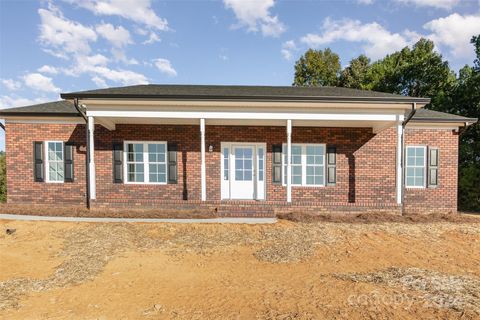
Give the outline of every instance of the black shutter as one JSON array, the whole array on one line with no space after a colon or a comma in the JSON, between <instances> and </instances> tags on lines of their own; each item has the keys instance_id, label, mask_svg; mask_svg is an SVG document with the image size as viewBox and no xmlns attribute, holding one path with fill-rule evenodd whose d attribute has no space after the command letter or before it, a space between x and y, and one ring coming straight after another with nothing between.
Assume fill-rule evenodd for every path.
<instances>
[{"instance_id":1,"label":"black shutter","mask_svg":"<svg viewBox=\"0 0 480 320\"><path fill-rule=\"evenodd\" d=\"M168 151L168 183L171 184L177 184L178 179L177 168L178 168L177 163L177 157L178 145L175 143L169 143L167 147Z\"/></svg>"},{"instance_id":2,"label":"black shutter","mask_svg":"<svg viewBox=\"0 0 480 320\"><path fill-rule=\"evenodd\" d=\"M116 183L123 183L123 168L122 164L123 160L123 143L114 143L113 146L113 182Z\"/></svg>"},{"instance_id":3,"label":"black shutter","mask_svg":"<svg viewBox=\"0 0 480 320\"><path fill-rule=\"evenodd\" d=\"M275 183L281 183L282 181L282 173L281 175L282 169L282 145L273 145L272 148L272 182Z\"/></svg>"},{"instance_id":4,"label":"black shutter","mask_svg":"<svg viewBox=\"0 0 480 320\"><path fill-rule=\"evenodd\" d=\"M43 147L43 142L35 142L33 143L34 163L34 181L37 182L44 182L44 175L43 154L44 156Z\"/></svg>"},{"instance_id":5,"label":"black shutter","mask_svg":"<svg viewBox=\"0 0 480 320\"><path fill-rule=\"evenodd\" d=\"M74 180L74 147L73 143L66 142L64 146L64 171L65 177L64 181L67 182L73 182Z\"/></svg>"},{"instance_id":6,"label":"black shutter","mask_svg":"<svg viewBox=\"0 0 480 320\"><path fill-rule=\"evenodd\" d=\"M429 148L428 165L428 187L437 187L438 185L438 176L439 156L439 152L438 148Z\"/></svg>"},{"instance_id":7,"label":"black shutter","mask_svg":"<svg viewBox=\"0 0 480 320\"><path fill-rule=\"evenodd\" d=\"M336 183L336 147L334 146L328 146L327 149L327 185L335 185Z\"/></svg>"}]
</instances>

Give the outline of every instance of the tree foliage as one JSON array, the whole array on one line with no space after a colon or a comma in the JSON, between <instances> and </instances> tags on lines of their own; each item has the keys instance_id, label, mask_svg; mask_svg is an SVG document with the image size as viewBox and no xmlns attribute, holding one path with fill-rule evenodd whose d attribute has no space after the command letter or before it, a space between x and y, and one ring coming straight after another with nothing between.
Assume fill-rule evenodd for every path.
<instances>
[{"instance_id":1,"label":"tree foliage","mask_svg":"<svg viewBox=\"0 0 480 320\"><path fill-rule=\"evenodd\" d=\"M368 89L366 85L368 82L366 78L367 77L367 73L370 67L370 59L364 55L360 55L359 57L351 60L349 66L344 69L341 73L339 80L339 86L350 88L361 89Z\"/></svg>"},{"instance_id":2,"label":"tree foliage","mask_svg":"<svg viewBox=\"0 0 480 320\"><path fill-rule=\"evenodd\" d=\"M415 97L431 97L431 103L426 107L433 110L462 115L467 117L480 118L480 35L472 38L471 43L475 46L476 58L471 67L467 65L460 70L457 76L450 68L449 63L435 50L433 41L421 38L412 48L406 47L399 51L390 54L379 60L372 63L367 57L363 55L351 60L349 66L339 71L340 62L337 55L327 48L325 52L309 50L296 62L294 84L298 86L309 86L336 85L345 87L370 90L407 95ZM461 209L472 210L480 210L480 126L478 123L465 129L460 136L459 169L459 205ZM331 59L335 62L331 67L325 64ZM327 50L329 58L324 57ZM323 54L314 54L318 52Z\"/></svg>"},{"instance_id":3,"label":"tree foliage","mask_svg":"<svg viewBox=\"0 0 480 320\"><path fill-rule=\"evenodd\" d=\"M293 84L295 86L335 86L338 82L338 77L341 69L339 56L328 48L323 51L310 49L305 52L295 64L295 76Z\"/></svg>"}]
</instances>

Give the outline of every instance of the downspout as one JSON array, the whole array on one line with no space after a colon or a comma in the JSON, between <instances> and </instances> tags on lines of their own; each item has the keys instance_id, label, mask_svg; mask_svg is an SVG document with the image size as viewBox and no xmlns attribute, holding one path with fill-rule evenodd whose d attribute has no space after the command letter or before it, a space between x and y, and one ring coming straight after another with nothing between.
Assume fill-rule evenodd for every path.
<instances>
[{"instance_id":1,"label":"downspout","mask_svg":"<svg viewBox=\"0 0 480 320\"><path fill-rule=\"evenodd\" d=\"M401 142L402 148L401 155L401 159L402 181L401 194L402 210L402 215L404 215L405 207L404 203L405 197L405 165L404 167L405 159L405 130L406 126L411 119L412 119L416 112L416 104L415 101L412 105L411 111L410 112L406 119L402 122L402 130L403 132Z\"/></svg>"},{"instance_id":2,"label":"downspout","mask_svg":"<svg viewBox=\"0 0 480 320\"><path fill-rule=\"evenodd\" d=\"M6 130L4 124L0 122L0 126L5 132Z\"/></svg>"},{"instance_id":3,"label":"downspout","mask_svg":"<svg viewBox=\"0 0 480 320\"><path fill-rule=\"evenodd\" d=\"M82 117L85 121L86 139L86 165L85 163L86 171L86 204L88 209L90 209L90 203L89 172L89 160L90 156L89 151L89 135L88 124L88 120L84 112L80 108L78 104L78 98L74 98L74 105L77 111Z\"/></svg>"}]
</instances>

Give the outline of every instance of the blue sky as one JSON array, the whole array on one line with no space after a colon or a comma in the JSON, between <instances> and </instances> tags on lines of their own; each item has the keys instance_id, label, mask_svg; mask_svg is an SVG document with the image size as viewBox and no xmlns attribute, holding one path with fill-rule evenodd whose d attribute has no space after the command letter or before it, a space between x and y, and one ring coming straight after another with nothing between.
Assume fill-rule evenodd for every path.
<instances>
[{"instance_id":1,"label":"blue sky","mask_svg":"<svg viewBox=\"0 0 480 320\"><path fill-rule=\"evenodd\" d=\"M78 0L26 1L0 0L0 108L15 107L59 99L60 92L145 83L280 85L290 85L293 79L293 66L296 59L308 48L331 48L338 53L344 66L353 58L364 52L374 60L417 41L422 36L432 39L439 50L455 70L473 61L474 53L469 40L473 34L480 33L480 0L410 0L290 1L258 0L178 1L123 0ZM0 150L4 149L4 136L0 132Z\"/></svg>"}]
</instances>

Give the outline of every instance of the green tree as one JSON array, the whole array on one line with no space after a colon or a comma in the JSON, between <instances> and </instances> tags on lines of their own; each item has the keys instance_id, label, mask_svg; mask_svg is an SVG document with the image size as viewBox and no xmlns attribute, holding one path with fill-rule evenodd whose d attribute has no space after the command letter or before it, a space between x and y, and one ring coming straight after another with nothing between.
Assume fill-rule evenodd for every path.
<instances>
[{"instance_id":1,"label":"green tree","mask_svg":"<svg viewBox=\"0 0 480 320\"><path fill-rule=\"evenodd\" d=\"M480 211L480 124L477 123L466 128L460 136L459 171L459 207L464 210L471 210ZM460 70L456 85L451 97L449 106L448 107L450 112L455 113L474 118L480 118L480 35L472 37L471 42L475 47L476 57L473 67L465 66Z\"/></svg>"},{"instance_id":2,"label":"green tree","mask_svg":"<svg viewBox=\"0 0 480 320\"><path fill-rule=\"evenodd\" d=\"M343 87L359 89L368 89L368 81L367 76L369 71L370 65L370 59L364 55L360 55L359 57L351 60L349 66L344 69L341 73L339 81L339 86Z\"/></svg>"},{"instance_id":3,"label":"green tree","mask_svg":"<svg viewBox=\"0 0 480 320\"><path fill-rule=\"evenodd\" d=\"M6 186L6 158L5 153L0 153L0 202L5 202L6 200L7 193Z\"/></svg>"},{"instance_id":4,"label":"green tree","mask_svg":"<svg viewBox=\"0 0 480 320\"><path fill-rule=\"evenodd\" d=\"M365 88L378 91L394 93L418 97L429 97L433 100L428 107L439 111L443 111L449 100L449 96L455 85L455 74L450 68L448 62L443 60L442 56L434 50L434 45L432 41L425 39L420 39L412 48L406 47L400 51L391 54L376 62L369 68Z\"/></svg>"},{"instance_id":5,"label":"green tree","mask_svg":"<svg viewBox=\"0 0 480 320\"><path fill-rule=\"evenodd\" d=\"M338 79L341 69L339 56L328 48L323 51L310 49L305 52L295 64L295 73L293 85L296 86L334 86L338 84Z\"/></svg>"}]
</instances>

